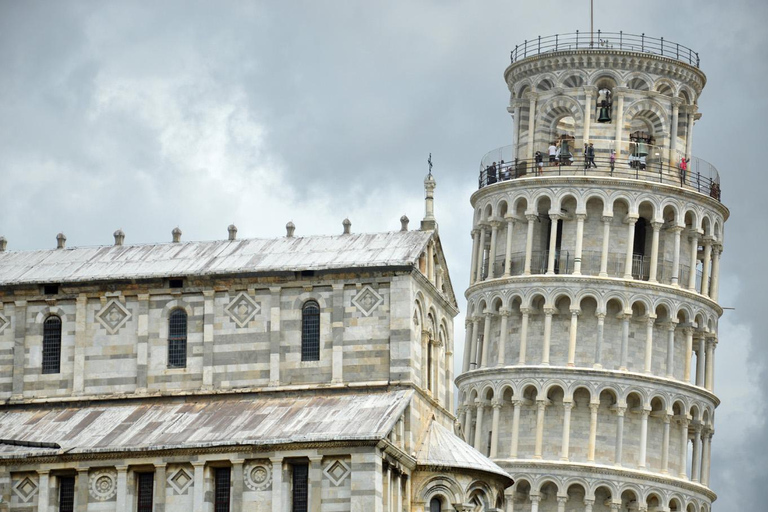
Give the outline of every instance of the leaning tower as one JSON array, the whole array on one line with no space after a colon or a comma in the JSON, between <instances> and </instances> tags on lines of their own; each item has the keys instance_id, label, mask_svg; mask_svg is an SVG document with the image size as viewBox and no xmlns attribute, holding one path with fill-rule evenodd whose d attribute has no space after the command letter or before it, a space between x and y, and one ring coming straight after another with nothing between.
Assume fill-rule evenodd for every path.
<instances>
[{"instance_id":1,"label":"leaning tower","mask_svg":"<svg viewBox=\"0 0 768 512\"><path fill-rule=\"evenodd\" d=\"M721 202L717 169L692 155L693 126L701 117L696 104L706 81L696 52L679 44L638 34L576 33L530 40L514 48L504 78L511 94L508 111L513 117L512 144L489 152L481 161L478 190L470 197L474 212L471 278L467 292L466 345L462 374L455 380L460 391L459 418L466 440L507 470L516 481L506 511L647 511L709 512L716 496L709 486L714 414L719 401L714 392L714 360L721 307L717 304L719 267L727 209Z\"/></svg>"}]
</instances>

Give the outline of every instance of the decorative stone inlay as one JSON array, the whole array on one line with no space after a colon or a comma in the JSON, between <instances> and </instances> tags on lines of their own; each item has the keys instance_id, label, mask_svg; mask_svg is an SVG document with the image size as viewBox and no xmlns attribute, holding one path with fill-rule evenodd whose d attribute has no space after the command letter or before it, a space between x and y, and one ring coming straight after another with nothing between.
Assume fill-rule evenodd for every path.
<instances>
[{"instance_id":1,"label":"decorative stone inlay","mask_svg":"<svg viewBox=\"0 0 768 512\"><path fill-rule=\"evenodd\" d=\"M272 479L272 469L270 461L254 461L247 464L244 471L244 482L249 489L256 491L261 491L269 489L271 487Z\"/></svg>"},{"instance_id":2,"label":"decorative stone inlay","mask_svg":"<svg viewBox=\"0 0 768 512\"><path fill-rule=\"evenodd\" d=\"M115 334L123 327L131 315L128 309L117 300L115 299L110 299L96 315L97 321L106 329L109 334Z\"/></svg>"},{"instance_id":3,"label":"decorative stone inlay","mask_svg":"<svg viewBox=\"0 0 768 512\"><path fill-rule=\"evenodd\" d=\"M38 489L38 485L29 477L25 477L16 483L13 487L13 492L17 495L21 502L25 503L29 502L36 493Z\"/></svg>"},{"instance_id":4,"label":"decorative stone inlay","mask_svg":"<svg viewBox=\"0 0 768 512\"><path fill-rule=\"evenodd\" d=\"M169 484L177 494L181 495L185 494L193 482L193 478L185 468L179 468L179 469L171 473L167 479Z\"/></svg>"},{"instance_id":5,"label":"decorative stone inlay","mask_svg":"<svg viewBox=\"0 0 768 512\"><path fill-rule=\"evenodd\" d=\"M102 469L92 473L89 480L89 491L91 496L98 501L105 501L110 499L116 495L117 487L117 476L116 471L109 469Z\"/></svg>"},{"instance_id":6,"label":"decorative stone inlay","mask_svg":"<svg viewBox=\"0 0 768 512\"><path fill-rule=\"evenodd\" d=\"M11 324L10 323L9 319L2 314L0 312L0 333L2 333L7 326Z\"/></svg>"},{"instance_id":7,"label":"decorative stone inlay","mask_svg":"<svg viewBox=\"0 0 768 512\"><path fill-rule=\"evenodd\" d=\"M382 296L375 291L371 286L366 285L358 292L351 302L362 312L364 316L370 316L373 311L380 305L382 304L384 300Z\"/></svg>"},{"instance_id":8,"label":"decorative stone inlay","mask_svg":"<svg viewBox=\"0 0 768 512\"><path fill-rule=\"evenodd\" d=\"M333 484L335 486L341 485L346 478L350 475L350 468L343 460L337 459L339 460L333 460L324 468L324 473Z\"/></svg>"},{"instance_id":9,"label":"decorative stone inlay","mask_svg":"<svg viewBox=\"0 0 768 512\"><path fill-rule=\"evenodd\" d=\"M245 292L240 292L230 303L226 308L228 314L238 327L245 327L261 309L261 306L256 302Z\"/></svg>"}]
</instances>

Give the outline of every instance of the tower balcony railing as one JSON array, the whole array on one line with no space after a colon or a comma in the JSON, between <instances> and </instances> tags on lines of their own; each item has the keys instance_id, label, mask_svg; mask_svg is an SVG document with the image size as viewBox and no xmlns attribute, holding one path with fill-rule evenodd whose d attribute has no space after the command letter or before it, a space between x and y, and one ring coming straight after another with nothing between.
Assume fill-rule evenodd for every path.
<instances>
[{"instance_id":1,"label":"tower balcony railing","mask_svg":"<svg viewBox=\"0 0 768 512\"><path fill-rule=\"evenodd\" d=\"M677 186L704 194L720 201L721 193L719 174L715 166L698 157L691 157L684 170L678 165L670 165L663 156L649 155L638 157L624 155L611 163L609 154L599 153L594 158L595 167L588 165L585 156L574 152L571 157L553 162L548 161L549 156L544 154L542 162L515 158L511 145L491 151L481 161L478 186L482 189L487 186L502 182L524 178L560 176L575 176L606 177L639 180Z\"/></svg>"},{"instance_id":2,"label":"tower balcony railing","mask_svg":"<svg viewBox=\"0 0 768 512\"><path fill-rule=\"evenodd\" d=\"M663 56L700 68L700 61L699 54L686 46L660 38L648 37L644 33L639 35L621 32L604 32L600 30L594 32L579 32L559 34L527 40L516 46L511 52L511 63L533 56L560 51L583 50L616 50Z\"/></svg>"},{"instance_id":3,"label":"tower balcony railing","mask_svg":"<svg viewBox=\"0 0 768 512\"><path fill-rule=\"evenodd\" d=\"M588 276L598 276L600 272L602 252L598 251L584 251L582 254L581 275ZM575 269L573 252L561 249L556 252L554 262L554 273L558 275L572 275ZM620 252L609 252L607 255L606 276L623 278L625 274L626 253ZM632 277L636 280L649 281L651 262L650 256L639 254L632 254ZM548 271L549 250L531 252L531 275L543 275ZM659 259L657 267L657 281L663 284L672 284L673 270L673 260ZM524 274L525 266L525 252L511 253L509 276L519 276ZM493 275L497 278L505 276L505 263L506 259L504 255L496 257L493 263ZM678 281L682 287L687 287L691 268L687 265L680 263L678 271ZM486 280L490 274L490 263L487 257L482 264L481 280ZM697 290L701 290L702 270L697 267L695 285ZM709 289L710 278L706 284Z\"/></svg>"}]
</instances>

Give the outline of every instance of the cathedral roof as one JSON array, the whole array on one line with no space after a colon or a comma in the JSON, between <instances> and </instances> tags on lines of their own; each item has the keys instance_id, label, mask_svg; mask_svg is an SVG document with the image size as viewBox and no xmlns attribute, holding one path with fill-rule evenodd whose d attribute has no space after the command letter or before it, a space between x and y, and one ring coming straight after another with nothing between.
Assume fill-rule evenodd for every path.
<instances>
[{"instance_id":1,"label":"cathedral roof","mask_svg":"<svg viewBox=\"0 0 768 512\"><path fill-rule=\"evenodd\" d=\"M9 410L0 413L0 459L14 459L19 457L108 452L123 452L232 446L277 445L291 443L343 441L375 441L385 438L403 413L413 394L412 389L388 392L321 396L262 397L254 396L220 399L202 398L163 403L151 402L131 403Z\"/></svg>"},{"instance_id":2,"label":"cathedral roof","mask_svg":"<svg viewBox=\"0 0 768 512\"><path fill-rule=\"evenodd\" d=\"M421 446L417 453L417 465L440 470L446 468L458 468L489 472L509 478L509 474L488 458L433 419L425 436Z\"/></svg>"},{"instance_id":3,"label":"cathedral roof","mask_svg":"<svg viewBox=\"0 0 768 512\"><path fill-rule=\"evenodd\" d=\"M268 239L249 239L201 242L184 242L138 245L119 245L31 251L0 251L0 285L47 283L66 283L94 281L258 273L265 272L288 272L304 270L334 270L360 268L413 266L435 232L413 230L366 234L346 234L333 236L284 237Z\"/></svg>"}]
</instances>

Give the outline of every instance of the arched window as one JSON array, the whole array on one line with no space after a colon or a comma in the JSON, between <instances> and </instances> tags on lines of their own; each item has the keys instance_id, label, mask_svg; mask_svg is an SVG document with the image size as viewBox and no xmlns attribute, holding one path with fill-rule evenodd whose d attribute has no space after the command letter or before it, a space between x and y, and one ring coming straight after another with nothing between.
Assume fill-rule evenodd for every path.
<instances>
[{"instance_id":1,"label":"arched window","mask_svg":"<svg viewBox=\"0 0 768 512\"><path fill-rule=\"evenodd\" d=\"M61 334L62 330L60 317L55 316L50 316L44 321L43 343L42 366L42 374L53 374L60 373L61 339Z\"/></svg>"},{"instance_id":2,"label":"arched window","mask_svg":"<svg viewBox=\"0 0 768 512\"><path fill-rule=\"evenodd\" d=\"M169 318L168 351L168 368L185 368L187 356L187 314L184 310L176 309L171 314Z\"/></svg>"},{"instance_id":3,"label":"arched window","mask_svg":"<svg viewBox=\"0 0 768 512\"><path fill-rule=\"evenodd\" d=\"M431 499L429 512L440 512L442 511L442 507L440 499L436 497L435 497Z\"/></svg>"},{"instance_id":4,"label":"arched window","mask_svg":"<svg viewBox=\"0 0 768 512\"><path fill-rule=\"evenodd\" d=\"M303 306L302 311L302 344L301 348L302 356L302 361L318 361L320 358L320 308L316 301L311 300L306 302Z\"/></svg>"}]
</instances>

